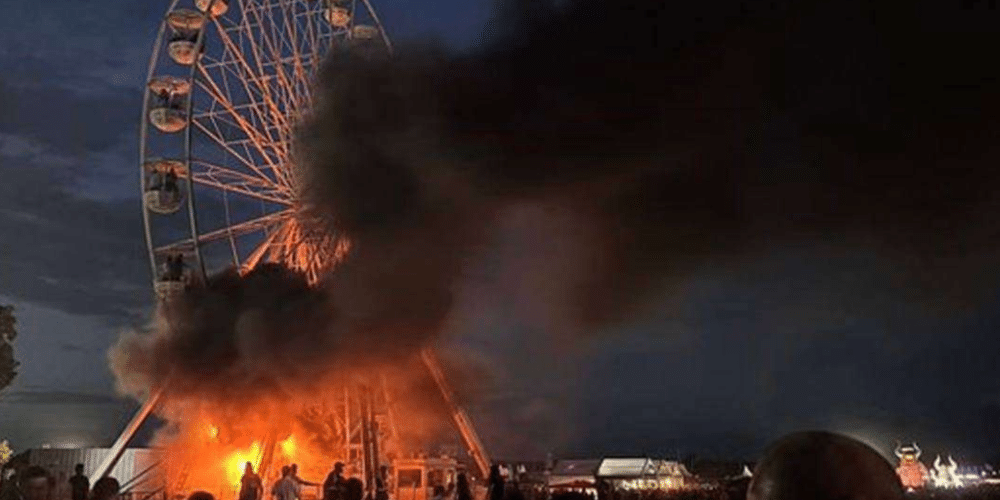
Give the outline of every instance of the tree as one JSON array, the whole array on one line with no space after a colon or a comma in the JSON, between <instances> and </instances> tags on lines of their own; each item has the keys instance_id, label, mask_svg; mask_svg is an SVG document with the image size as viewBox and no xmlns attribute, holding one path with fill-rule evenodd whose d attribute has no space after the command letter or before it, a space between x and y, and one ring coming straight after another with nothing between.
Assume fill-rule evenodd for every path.
<instances>
[{"instance_id":1,"label":"tree","mask_svg":"<svg viewBox=\"0 0 1000 500\"><path fill-rule=\"evenodd\" d=\"M12 383L17 374L18 362L14 357L13 350L13 342L17 335L16 326L16 319L14 315L14 307L9 305L0 305L0 392Z\"/></svg>"},{"instance_id":2,"label":"tree","mask_svg":"<svg viewBox=\"0 0 1000 500\"><path fill-rule=\"evenodd\" d=\"M0 441L0 468L9 461L13 454L12 450L9 446L8 441L4 440L5 441Z\"/></svg>"}]
</instances>

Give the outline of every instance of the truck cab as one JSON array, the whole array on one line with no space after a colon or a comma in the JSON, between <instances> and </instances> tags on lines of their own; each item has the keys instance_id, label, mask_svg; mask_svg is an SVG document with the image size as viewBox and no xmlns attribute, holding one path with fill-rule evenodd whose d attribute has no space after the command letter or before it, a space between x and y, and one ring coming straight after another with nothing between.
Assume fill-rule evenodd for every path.
<instances>
[{"instance_id":1,"label":"truck cab","mask_svg":"<svg viewBox=\"0 0 1000 500\"><path fill-rule=\"evenodd\" d=\"M457 483L458 463L454 458L444 457L435 457L433 458L422 458L396 459L393 464L393 499L398 500L430 500L433 496L434 488L439 486L446 490Z\"/></svg>"}]
</instances>

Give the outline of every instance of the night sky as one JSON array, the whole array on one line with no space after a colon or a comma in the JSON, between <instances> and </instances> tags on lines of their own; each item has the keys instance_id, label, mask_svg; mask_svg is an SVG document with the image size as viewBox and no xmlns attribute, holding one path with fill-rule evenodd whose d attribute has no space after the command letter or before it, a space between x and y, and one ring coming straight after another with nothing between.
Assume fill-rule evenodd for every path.
<instances>
[{"instance_id":1,"label":"night sky","mask_svg":"<svg viewBox=\"0 0 1000 500\"><path fill-rule=\"evenodd\" d=\"M449 339L449 352L463 351L490 370L485 389L469 407L488 447L498 455L684 455L754 457L770 440L791 431L817 427L848 432L885 451L897 441L917 440L926 450L951 452L960 460L1000 457L1000 380L996 376L1000 306L996 256L978 254L971 281L926 284L911 290L900 259L868 246L853 246L821 235L796 238L731 260L720 256L690 272L690 277L661 293L662 306L582 338L565 338L555 342L487 303L461 300L456 307L483 327ZM105 352L123 330L142 324L152 301L143 239L136 169L141 92L151 45L167 2L12 0L0 23L0 242L0 302L16 305L20 333L14 350L23 367L16 383L0 396L0 439L9 439L13 447L108 445L135 406L115 396ZM384 0L375 4L391 36L398 41L433 38L456 50L475 48L492 8L487 0L420 2ZM793 145L806 125L792 112L771 116L760 138L766 153L789 163L805 160ZM810 107L838 106L817 85ZM962 16L996 17L996 11L971 5ZM933 36L948 36L948 29L963 30L964 17L939 21L954 24ZM536 254L559 260L561 248L541 248ZM971 120L997 124L973 111ZM966 297L954 287L976 289ZM927 237L945 238L946 230ZM876 59L856 55L865 64Z\"/></svg>"}]
</instances>

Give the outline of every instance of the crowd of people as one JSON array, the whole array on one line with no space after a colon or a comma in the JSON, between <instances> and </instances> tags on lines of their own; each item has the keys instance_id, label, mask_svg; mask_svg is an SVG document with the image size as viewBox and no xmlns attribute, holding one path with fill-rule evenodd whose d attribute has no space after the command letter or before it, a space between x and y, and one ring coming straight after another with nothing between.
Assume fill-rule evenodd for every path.
<instances>
[{"instance_id":1,"label":"crowd of people","mask_svg":"<svg viewBox=\"0 0 1000 500\"><path fill-rule=\"evenodd\" d=\"M28 467L18 474L12 469L5 470L0 481L0 500L60 500L55 498L56 482L55 477L45 468L37 465ZM104 477L98 480L91 486L89 479L84 473L84 464L76 464L75 469L75 474L69 478L71 500L117 500L121 487L120 483L112 477Z\"/></svg>"},{"instance_id":2,"label":"crowd of people","mask_svg":"<svg viewBox=\"0 0 1000 500\"><path fill-rule=\"evenodd\" d=\"M601 487L595 495L574 491L550 493L546 488L534 488L502 475L499 467L494 466L488 478L486 494L474 495L465 473L458 474L455 483L432 486L429 500L789 500L862 500L1000 500L1000 485L983 484L959 489L922 489L904 494L892 470L882 461L864 462L865 455L851 455L854 444L838 436L806 436L785 441L808 452L829 453L816 444L835 449L831 457L845 460L801 461L801 455L779 447L766 456L752 478L744 477L710 487L702 486L673 491L656 490L642 491L612 491ZM301 479L297 464L282 466L280 478L267 488L251 463L247 461L238 494L238 500L304 500L303 486L321 487L321 500L391 500L387 467L381 467L374 475L372 484L367 487L360 478L346 476L344 463L337 462L321 484ZM56 496L56 480L48 470L37 465L23 468L14 476L8 468L0 478L0 500L65 500ZM69 500L120 500L121 486L115 478L101 477L92 486L79 463L69 481ZM186 500L216 500L216 496L204 491L198 491L186 496Z\"/></svg>"}]
</instances>

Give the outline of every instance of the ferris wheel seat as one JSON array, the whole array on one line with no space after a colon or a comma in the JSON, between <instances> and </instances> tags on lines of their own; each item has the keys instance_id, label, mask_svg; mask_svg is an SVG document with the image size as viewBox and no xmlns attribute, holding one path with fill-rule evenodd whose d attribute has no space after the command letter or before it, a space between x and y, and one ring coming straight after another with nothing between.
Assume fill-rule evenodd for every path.
<instances>
[{"instance_id":1,"label":"ferris wheel seat","mask_svg":"<svg viewBox=\"0 0 1000 500\"><path fill-rule=\"evenodd\" d=\"M212 0L196 0L196 7L203 12L205 12L211 4L211 10L210 14L214 17L224 15L228 10L228 0L214 0L214 4Z\"/></svg>"},{"instance_id":2,"label":"ferris wheel seat","mask_svg":"<svg viewBox=\"0 0 1000 500\"><path fill-rule=\"evenodd\" d=\"M151 189L144 193L143 199L144 203L148 210L154 213L162 215L169 215L177 212L181 207L183 200L183 196L179 190L169 190L160 188L158 189Z\"/></svg>"},{"instance_id":3,"label":"ferris wheel seat","mask_svg":"<svg viewBox=\"0 0 1000 500\"><path fill-rule=\"evenodd\" d=\"M148 84L151 91L158 94L164 92L174 95L185 95L189 93L191 89L190 83L184 79L172 76L160 76L152 78Z\"/></svg>"},{"instance_id":4,"label":"ferris wheel seat","mask_svg":"<svg viewBox=\"0 0 1000 500\"><path fill-rule=\"evenodd\" d=\"M327 19L330 24L336 27L345 28L350 24L351 17L348 9L343 7L335 6L330 6L327 10Z\"/></svg>"},{"instance_id":5,"label":"ferris wheel seat","mask_svg":"<svg viewBox=\"0 0 1000 500\"><path fill-rule=\"evenodd\" d=\"M194 32L200 31L204 25L205 19L203 13L190 9L177 9L168 14L167 19L168 24L174 29L179 31Z\"/></svg>"},{"instance_id":6,"label":"ferris wheel seat","mask_svg":"<svg viewBox=\"0 0 1000 500\"><path fill-rule=\"evenodd\" d=\"M163 174L172 173L179 177L185 176L187 170L183 161L174 159L152 158L144 162L145 171L156 174Z\"/></svg>"},{"instance_id":7,"label":"ferris wheel seat","mask_svg":"<svg viewBox=\"0 0 1000 500\"><path fill-rule=\"evenodd\" d=\"M168 54L173 61L180 65L189 66L195 63L196 57L196 43L192 41L184 39L179 39L168 43Z\"/></svg>"},{"instance_id":8,"label":"ferris wheel seat","mask_svg":"<svg viewBox=\"0 0 1000 500\"><path fill-rule=\"evenodd\" d=\"M186 290L186 283L182 280L165 280L161 279L154 282L154 289L158 298L162 300L167 300L181 295Z\"/></svg>"},{"instance_id":9,"label":"ferris wheel seat","mask_svg":"<svg viewBox=\"0 0 1000 500\"><path fill-rule=\"evenodd\" d=\"M151 110L149 114L150 122L160 131L166 133L176 133L186 128L187 124L187 113L174 107L159 107Z\"/></svg>"},{"instance_id":10,"label":"ferris wheel seat","mask_svg":"<svg viewBox=\"0 0 1000 500\"><path fill-rule=\"evenodd\" d=\"M375 38L379 35L379 31L376 27L369 25L362 25L364 24L354 26L352 33L353 38L360 40L370 40Z\"/></svg>"}]
</instances>

